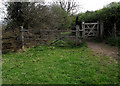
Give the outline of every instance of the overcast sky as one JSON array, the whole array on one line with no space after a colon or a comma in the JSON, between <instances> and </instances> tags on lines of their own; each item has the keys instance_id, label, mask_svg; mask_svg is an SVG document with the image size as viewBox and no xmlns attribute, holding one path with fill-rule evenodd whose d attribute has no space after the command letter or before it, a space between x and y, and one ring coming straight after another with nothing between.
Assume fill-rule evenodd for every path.
<instances>
[{"instance_id":1,"label":"overcast sky","mask_svg":"<svg viewBox=\"0 0 120 86\"><path fill-rule=\"evenodd\" d=\"M85 12L86 10L93 11L103 8L103 7L112 2L119 2L120 0L78 0L82 8L82 10L81 8L82 12Z\"/></svg>"},{"instance_id":2,"label":"overcast sky","mask_svg":"<svg viewBox=\"0 0 120 86\"><path fill-rule=\"evenodd\" d=\"M84 12L88 10L90 11L94 11L102 8L108 4L112 2L119 2L120 0L76 0L76 1L80 6L80 12ZM4 6L2 5L2 1L6 1L4 0L0 0L0 8L3 9L4 9ZM0 10L0 21L3 15L1 12ZM49 1L49 2L53 0L47 0L45 1Z\"/></svg>"}]
</instances>

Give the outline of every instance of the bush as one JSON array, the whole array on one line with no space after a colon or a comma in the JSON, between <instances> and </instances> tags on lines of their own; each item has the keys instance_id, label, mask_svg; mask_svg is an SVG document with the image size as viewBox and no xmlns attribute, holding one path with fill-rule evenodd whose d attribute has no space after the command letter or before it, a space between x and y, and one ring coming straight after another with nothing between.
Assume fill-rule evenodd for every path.
<instances>
[{"instance_id":1,"label":"bush","mask_svg":"<svg viewBox=\"0 0 120 86\"><path fill-rule=\"evenodd\" d=\"M118 46L116 47L120 46L120 37L115 37L117 38L111 37L108 38L106 43L112 46Z\"/></svg>"}]
</instances>

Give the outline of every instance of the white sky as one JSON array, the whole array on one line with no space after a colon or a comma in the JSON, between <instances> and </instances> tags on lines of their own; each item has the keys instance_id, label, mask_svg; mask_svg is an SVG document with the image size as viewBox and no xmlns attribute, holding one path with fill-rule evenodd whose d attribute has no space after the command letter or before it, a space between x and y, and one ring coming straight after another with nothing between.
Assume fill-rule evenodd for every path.
<instances>
[{"instance_id":1,"label":"white sky","mask_svg":"<svg viewBox=\"0 0 120 86\"><path fill-rule=\"evenodd\" d=\"M108 4L112 2L119 2L120 0L76 0L76 1L80 6L80 11L78 12L84 12L88 10L90 11L94 11L102 8ZM1 18L3 17L3 13L1 13L1 9L4 9L4 6L2 5L2 1L6 1L4 0L0 0L0 20L3 20ZM53 0L45 0L49 2ZM17 1L18 0L16 0L16 1Z\"/></svg>"},{"instance_id":2,"label":"white sky","mask_svg":"<svg viewBox=\"0 0 120 86\"><path fill-rule=\"evenodd\" d=\"M112 2L119 2L120 0L73 0L76 1L80 6L80 12L84 12L88 10L90 11L94 11L102 8L108 4ZM44 0L50 2L55 0ZM57 1L58 0L56 0L56 1Z\"/></svg>"},{"instance_id":3,"label":"white sky","mask_svg":"<svg viewBox=\"0 0 120 86\"><path fill-rule=\"evenodd\" d=\"M84 12L88 10L90 11L94 11L102 8L108 4L112 2L119 2L120 0L76 0L79 1L80 4L82 8L82 12Z\"/></svg>"}]
</instances>

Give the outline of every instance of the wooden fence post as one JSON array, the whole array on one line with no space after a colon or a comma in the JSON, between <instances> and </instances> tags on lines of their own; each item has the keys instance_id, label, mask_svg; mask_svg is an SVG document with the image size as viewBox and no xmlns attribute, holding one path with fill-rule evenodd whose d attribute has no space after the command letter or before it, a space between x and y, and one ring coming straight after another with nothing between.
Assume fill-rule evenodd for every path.
<instances>
[{"instance_id":1,"label":"wooden fence post","mask_svg":"<svg viewBox=\"0 0 120 86\"><path fill-rule=\"evenodd\" d=\"M20 34L19 38L20 36L20 41L21 49L25 50L24 49L24 36L23 32L24 34L23 30L23 26L20 26Z\"/></svg>"}]
</instances>

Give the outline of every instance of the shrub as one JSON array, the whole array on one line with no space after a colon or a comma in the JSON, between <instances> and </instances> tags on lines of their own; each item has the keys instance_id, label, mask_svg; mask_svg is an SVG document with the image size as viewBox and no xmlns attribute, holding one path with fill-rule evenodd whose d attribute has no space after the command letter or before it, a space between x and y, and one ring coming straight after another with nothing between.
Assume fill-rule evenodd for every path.
<instances>
[{"instance_id":1,"label":"shrub","mask_svg":"<svg viewBox=\"0 0 120 86\"><path fill-rule=\"evenodd\" d=\"M106 43L112 46L118 46L116 47L120 46L120 37L115 37L117 38L111 37L108 38Z\"/></svg>"}]
</instances>

